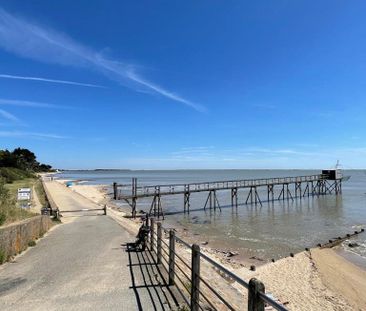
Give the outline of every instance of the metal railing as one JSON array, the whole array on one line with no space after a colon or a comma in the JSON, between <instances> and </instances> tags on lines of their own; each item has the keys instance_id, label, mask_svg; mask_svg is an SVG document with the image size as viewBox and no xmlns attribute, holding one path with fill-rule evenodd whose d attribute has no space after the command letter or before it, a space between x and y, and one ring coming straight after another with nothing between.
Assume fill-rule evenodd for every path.
<instances>
[{"instance_id":1,"label":"metal railing","mask_svg":"<svg viewBox=\"0 0 366 311\"><path fill-rule=\"evenodd\" d=\"M284 184L289 184L301 182L311 182L326 179L326 175L321 174L302 176L290 177L263 178L259 179L233 180L219 181L203 182L183 184L167 184L139 186L136 183L135 196L150 196L158 193L162 195L167 194L176 194L188 192L196 192L214 190L222 190L236 188L243 188L261 186ZM116 184L115 187L119 187L119 196L126 197L130 196L131 185L127 184ZM126 195L122 193L126 191ZM117 192L117 188L114 191Z\"/></svg>"},{"instance_id":2,"label":"metal railing","mask_svg":"<svg viewBox=\"0 0 366 311\"><path fill-rule=\"evenodd\" d=\"M156 254L156 263L162 266L167 271L168 285L181 285L176 287L182 298L192 311L204 310L204 304L215 310L220 307L207 296L213 297L228 310L239 310L217 291L201 273L201 263L204 261L222 273L223 273L243 287L248 290L248 311L264 311L266 304L277 310L288 311L285 307L265 294L265 284L253 277L248 283L208 256L201 252L199 245L195 244L191 245L175 235L174 229L163 228L161 222L157 222L155 231L155 222L154 218L147 218L146 223L150 222L149 249ZM191 257L189 262L176 252L176 242L191 250ZM165 241L163 237L163 232L169 234L169 242Z\"/></svg>"}]
</instances>

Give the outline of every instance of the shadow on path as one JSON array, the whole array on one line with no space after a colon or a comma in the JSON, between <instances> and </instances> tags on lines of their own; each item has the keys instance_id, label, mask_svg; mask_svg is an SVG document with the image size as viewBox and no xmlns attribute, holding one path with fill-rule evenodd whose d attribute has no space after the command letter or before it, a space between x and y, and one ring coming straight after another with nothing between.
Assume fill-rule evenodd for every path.
<instances>
[{"instance_id":1,"label":"shadow on path","mask_svg":"<svg viewBox=\"0 0 366 311\"><path fill-rule=\"evenodd\" d=\"M129 263L128 266L130 271L131 281L131 285L130 287L134 292L138 307L138 310L173 310L177 308L179 304L176 298L176 291L173 286L169 286L166 281L167 277L167 273L161 269L161 265L157 265L150 250L140 251L126 247L126 252L128 252Z\"/></svg>"}]
</instances>

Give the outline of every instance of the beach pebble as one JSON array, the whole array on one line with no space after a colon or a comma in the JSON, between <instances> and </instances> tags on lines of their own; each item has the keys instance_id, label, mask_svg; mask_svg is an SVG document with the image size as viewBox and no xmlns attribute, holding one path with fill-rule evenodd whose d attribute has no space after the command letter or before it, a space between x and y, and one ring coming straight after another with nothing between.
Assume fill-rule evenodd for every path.
<instances>
[{"instance_id":1,"label":"beach pebble","mask_svg":"<svg viewBox=\"0 0 366 311\"><path fill-rule=\"evenodd\" d=\"M250 259L254 259L260 261L264 261L264 259L254 256L250 257Z\"/></svg>"},{"instance_id":2,"label":"beach pebble","mask_svg":"<svg viewBox=\"0 0 366 311\"><path fill-rule=\"evenodd\" d=\"M347 245L351 248L357 247L360 245L357 243L350 243Z\"/></svg>"},{"instance_id":3,"label":"beach pebble","mask_svg":"<svg viewBox=\"0 0 366 311\"><path fill-rule=\"evenodd\" d=\"M226 253L227 258L228 257L232 257L238 255L238 252L234 252L230 251Z\"/></svg>"},{"instance_id":4,"label":"beach pebble","mask_svg":"<svg viewBox=\"0 0 366 311\"><path fill-rule=\"evenodd\" d=\"M250 268L251 271L256 271L256 269L255 265L251 265Z\"/></svg>"}]
</instances>

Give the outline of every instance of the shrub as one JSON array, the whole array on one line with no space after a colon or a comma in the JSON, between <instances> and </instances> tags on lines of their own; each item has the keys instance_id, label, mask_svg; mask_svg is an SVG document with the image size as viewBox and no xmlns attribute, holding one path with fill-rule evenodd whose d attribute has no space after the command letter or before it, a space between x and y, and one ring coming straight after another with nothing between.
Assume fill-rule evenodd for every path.
<instances>
[{"instance_id":1,"label":"shrub","mask_svg":"<svg viewBox=\"0 0 366 311\"><path fill-rule=\"evenodd\" d=\"M28 246L31 247L32 247L36 245L36 242L33 240L32 240L28 242Z\"/></svg>"},{"instance_id":2,"label":"shrub","mask_svg":"<svg viewBox=\"0 0 366 311\"><path fill-rule=\"evenodd\" d=\"M17 180L21 180L25 178L29 178L34 177L34 174L30 172L24 171L20 169L11 167L0 167L0 178L2 178L3 179L5 183L11 183Z\"/></svg>"},{"instance_id":3,"label":"shrub","mask_svg":"<svg viewBox=\"0 0 366 311\"><path fill-rule=\"evenodd\" d=\"M6 261L6 257L5 253L1 248L0 251L0 264L2 264Z\"/></svg>"}]
</instances>

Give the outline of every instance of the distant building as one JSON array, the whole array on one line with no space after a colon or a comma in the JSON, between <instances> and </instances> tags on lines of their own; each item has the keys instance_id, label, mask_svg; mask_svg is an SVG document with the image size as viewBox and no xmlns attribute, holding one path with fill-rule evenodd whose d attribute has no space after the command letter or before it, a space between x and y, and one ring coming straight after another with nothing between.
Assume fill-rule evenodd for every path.
<instances>
[{"instance_id":1,"label":"distant building","mask_svg":"<svg viewBox=\"0 0 366 311\"><path fill-rule=\"evenodd\" d=\"M343 178L342 171L342 170L337 168L335 169L322 170L322 176L323 174L325 178L329 180L338 180Z\"/></svg>"}]
</instances>

